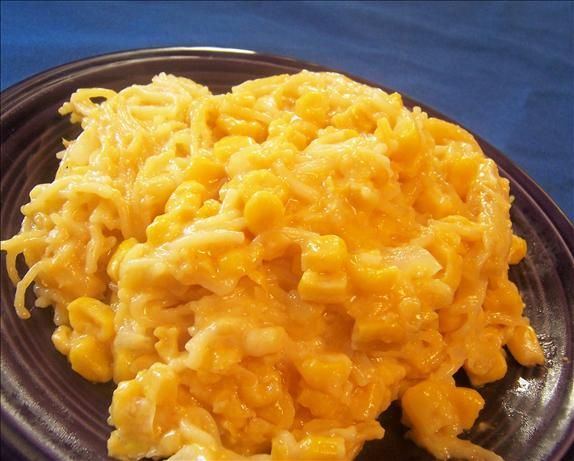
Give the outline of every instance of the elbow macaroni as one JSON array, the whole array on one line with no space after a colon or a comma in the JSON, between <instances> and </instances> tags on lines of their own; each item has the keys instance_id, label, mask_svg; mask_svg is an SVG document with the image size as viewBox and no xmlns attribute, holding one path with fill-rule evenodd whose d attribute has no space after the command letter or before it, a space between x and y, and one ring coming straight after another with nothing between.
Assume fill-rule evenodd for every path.
<instances>
[{"instance_id":1,"label":"elbow macaroni","mask_svg":"<svg viewBox=\"0 0 574 461\"><path fill-rule=\"evenodd\" d=\"M118 382L110 409L109 455L128 461L151 456L176 460L351 460L366 441L385 435L376 418L395 400L400 400L410 437L438 458L499 459L495 454L457 437L473 425L484 403L477 390L456 387L452 375L462 367L476 387L502 378L506 372L506 349L525 367L544 363L542 350L523 310L519 292L508 278L508 265L521 261L527 244L511 232L509 186L469 133L457 126L405 107L400 96L362 85L338 74L305 72L245 82L226 95L212 96L208 89L189 80L161 73L148 85L135 85L123 90L79 89L59 111L82 125L82 135L66 144L55 180L32 189L20 233L3 243L11 279L17 284L15 307L22 319L29 316L23 293L33 281L39 307L51 305L55 308L53 343L76 371L92 382ZM21 281L14 265L18 253L23 253L30 272Z\"/></svg>"}]
</instances>

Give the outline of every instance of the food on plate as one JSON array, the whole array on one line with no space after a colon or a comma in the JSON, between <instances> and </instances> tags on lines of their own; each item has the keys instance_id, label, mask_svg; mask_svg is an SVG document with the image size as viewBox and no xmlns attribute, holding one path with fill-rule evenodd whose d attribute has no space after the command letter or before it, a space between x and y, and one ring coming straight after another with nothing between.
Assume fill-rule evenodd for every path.
<instances>
[{"instance_id":1,"label":"food on plate","mask_svg":"<svg viewBox=\"0 0 574 461\"><path fill-rule=\"evenodd\" d=\"M73 370L92 382L117 382L110 409L109 455L118 459L167 458L174 460L351 460L367 441L385 436L377 418L395 399L400 402L409 437L439 459L457 458L495 460L499 456L458 436L474 424L485 401L474 388L457 387L452 375L462 367L475 387L501 379L507 371L507 350L523 366L543 364L543 352L525 315L519 290L508 278L508 267L524 257L527 243L511 233L509 185L470 134L458 126L404 106L400 95L363 85L335 73L304 72L248 81L219 96L188 79L160 73L150 84L130 86L118 92L107 89L78 89L59 111L83 128L77 139L65 142L54 182L35 186L22 210L24 218L20 232L2 243L9 275L16 287L14 304L19 317L29 318L24 292L33 285L36 308L54 307L53 345L68 358ZM21 279L15 263L21 253L29 269Z\"/></svg>"}]
</instances>

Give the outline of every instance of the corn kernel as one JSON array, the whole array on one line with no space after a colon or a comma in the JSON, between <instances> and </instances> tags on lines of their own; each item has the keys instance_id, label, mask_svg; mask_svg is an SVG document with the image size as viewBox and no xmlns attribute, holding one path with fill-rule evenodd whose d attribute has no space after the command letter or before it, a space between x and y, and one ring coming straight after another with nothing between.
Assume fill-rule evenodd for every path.
<instances>
[{"instance_id":1,"label":"corn kernel","mask_svg":"<svg viewBox=\"0 0 574 461\"><path fill-rule=\"evenodd\" d=\"M463 326L467 318L467 313L462 313L456 312L456 309L451 307L446 307L438 311L439 321L439 330L442 334L452 332Z\"/></svg>"},{"instance_id":2,"label":"corn kernel","mask_svg":"<svg viewBox=\"0 0 574 461\"><path fill-rule=\"evenodd\" d=\"M483 398L476 390L468 388L456 387L450 393L450 398L454 405L458 413L461 429L466 430L470 429L474 425L479 413L483 408L485 403Z\"/></svg>"},{"instance_id":3,"label":"corn kernel","mask_svg":"<svg viewBox=\"0 0 574 461\"><path fill-rule=\"evenodd\" d=\"M332 117L332 125L338 128L348 128L357 130L358 132L367 133L372 133L375 129L377 124L368 108L362 100L353 104L343 112L338 113Z\"/></svg>"},{"instance_id":4,"label":"corn kernel","mask_svg":"<svg viewBox=\"0 0 574 461\"><path fill-rule=\"evenodd\" d=\"M328 98L324 95L318 92L309 92L300 97L295 104L295 113L301 118L317 125L317 126L322 127L327 124L329 119L328 115L330 107Z\"/></svg>"},{"instance_id":5,"label":"corn kernel","mask_svg":"<svg viewBox=\"0 0 574 461\"><path fill-rule=\"evenodd\" d=\"M512 236L511 247L509 257L509 264L518 264L525 256L527 252L527 242L523 239L515 235Z\"/></svg>"},{"instance_id":6,"label":"corn kernel","mask_svg":"<svg viewBox=\"0 0 574 461\"><path fill-rule=\"evenodd\" d=\"M509 281L505 281L498 284L496 288L489 287L487 291L483 307L486 312L494 312L507 314L515 318L520 318L524 309L524 305L519 292L515 284Z\"/></svg>"},{"instance_id":7,"label":"corn kernel","mask_svg":"<svg viewBox=\"0 0 574 461\"><path fill-rule=\"evenodd\" d=\"M152 429L150 426L141 424L148 419L151 410L153 412L154 403L150 401L146 402L143 398L143 389L140 381L134 380L128 381L120 382L114 392L110 409L110 415L116 427L131 427L134 423L139 423L138 430L150 434ZM140 404L136 404L139 400Z\"/></svg>"},{"instance_id":8,"label":"corn kernel","mask_svg":"<svg viewBox=\"0 0 574 461\"><path fill-rule=\"evenodd\" d=\"M424 434L435 434L442 430L454 435L460 432L460 423L457 410L449 398L448 394L453 386L448 386L436 381L427 380L419 383L407 389L401 398L401 402L403 413L403 421L417 432Z\"/></svg>"},{"instance_id":9,"label":"corn kernel","mask_svg":"<svg viewBox=\"0 0 574 461\"><path fill-rule=\"evenodd\" d=\"M470 186L472 183L478 171L481 160L481 155L477 152L474 151L470 153L462 152L448 163L447 170L447 179L453 186L459 196L465 201Z\"/></svg>"},{"instance_id":10,"label":"corn kernel","mask_svg":"<svg viewBox=\"0 0 574 461\"><path fill-rule=\"evenodd\" d=\"M341 270L347 258L347 248L344 240L336 235L323 235L309 240L304 248L302 252L301 259L302 269L305 271L309 269L318 272L332 272Z\"/></svg>"},{"instance_id":11,"label":"corn kernel","mask_svg":"<svg viewBox=\"0 0 574 461\"><path fill-rule=\"evenodd\" d=\"M396 149L392 154L393 159L408 161L418 152L421 140L414 117L405 109L401 113L393 130L398 144Z\"/></svg>"},{"instance_id":12,"label":"corn kernel","mask_svg":"<svg viewBox=\"0 0 574 461\"><path fill-rule=\"evenodd\" d=\"M400 270L395 266L378 266L380 267L365 265L356 258L352 258L348 267L348 272L352 282L357 288L365 292L374 293L381 293L390 292L394 284L398 281L400 274Z\"/></svg>"},{"instance_id":13,"label":"corn kernel","mask_svg":"<svg viewBox=\"0 0 574 461\"><path fill-rule=\"evenodd\" d=\"M288 188L284 182L279 177L268 170L254 170L256 171L251 171L243 176L239 188L242 200L245 203L256 193L260 191L266 191L277 195L282 202L288 198Z\"/></svg>"},{"instance_id":14,"label":"corn kernel","mask_svg":"<svg viewBox=\"0 0 574 461\"><path fill-rule=\"evenodd\" d=\"M303 361L298 368L304 380L313 388L320 390L337 393L348 379L350 375L352 367L352 363L348 356L344 354L326 354L309 358Z\"/></svg>"},{"instance_id":15,"label":"corn kernel","mask_svg":"<svg viewBox=\"0 0 574 461\"><path fill-rule=\"evenodd\" d=\"M305 387L304 386L297 399L298 404L308 409L315 418L328 419L336 419L344 410L338 399L326 393Z\"/></svg>"},{"instance_id":16,"label":"corn kernel","mask_svg":"<svg viewBox=\"0 0 574 461\"><path fill-rule=\"evenodd\" d=\"M55 347L60 353L64 355L68 355L70 350L71 344L72 329L66 325L61 325L55 329L51 337L53 343Z\"/></svg>"},{"instance_id":17,"label":"corn kernel","mask_svg":"<svg viewBox=\"0 0 574 461\"><path fill-rule=\"evenodd\" d=\"M487 383L496 381L504 377L507 371L507 363L502 348L495 342L485 339L479 343L469 352L467 360L465 361L464 368L471 382L475 387L483 385Z\"/></svg>"},{"instance_id":18,"label":"corn kernel","mask_svg":"<svg viewBox=\"0 0 574 461\"><path fill-rule=\"evenodd\" d=\"M221 207L221 203L214 199L209 199L204 202L202 206L197 212L196 217L199 219L210 217L216 215L219 211Z\"/></svg>"},{"instance_id":19,"label":"corn kernel","mask_svg":"<svg viewBox=\"0 0 574 461\"><path fill-rule=\"evenodd\" d=\"M462 202L459 196L453 193L449 193L448 186L443 187L435 184L424 189L424 192L419 195L414 204L415 209L421 213L426 213L435 219L439 219L454 214L458 214L462 206Z\"/></svg>"},{"instance_id":20,"label":"corn kernel","mask_svg":"<svg viewBox=\"0 0 574 461\"><path fill-rule=\"evenodd\" d=\"M521 365L526 366L542 365L544 362L544 354L537 338L535 332L531 326L523 325L515 327L514 331L507 344L508 347L513 356Z\"/></svg>"},{"instance_id":21,"label":"corn kernel","mask_svg":"<svg viewBox=\"0 0 574 461\"><path fill-rule=\"evenodd\" d=\"M148 242L153 245L158 245L173 240L181 234L183 230L183 226L178 216L171 213L156 216L152 223L146 227L146 237Z\"/></svg>"},{"instance_id":22,"label":"corn kernel","mask_svg":"<svg viewBox=\"0 0 574 461\"><path fill-rule=\"evenodd\" d=\"M477 144L471 134L459 126L449 122L432 117L425 120L425 127L431 134L437 144L445 144L451 141L461 141L475 145Z\"/></svg>"},{"instance_id":23,"label":"corn kernel","mask_svg":"<svg viewBox=\"0 0 574 461\"><path fill-rule=\"evenodd\" d=\"M252 121L237 119L226 114L222 114L217 118L216 126L224 132L231 135L252 137L257 143L263 142L267 135L267 129L261 122L253 120Z\"/></svg>"},{"instance_id":24,"label":"corn kernel","mask_svg":"<svg viewBox=\"0 0 574 461\"><path fill-rule=\"evenodd\" d=\"M380 140L387 146L387 153L391 157L396 150L398 146L398 142L389 122L388 118L383 117L377 120L377 127L374 134Z\"/></svg>"},{"instance_id":25,"label":"corn kernel","mask_svg":"<svg viewBox=\"0 0 574 461\"><path fill-rule=\"evenodd\" d=\"M88 380L94 382L106 382L112 379L112 357L111 352L108 346L98 341L92 336L80 336L73 340L70 348L69 359L74 370Z\"/></svg>"},{"instance_id":26,"label":"corn kernel","mask_svg":"<svg viewBox=\"0 0 574 461\"><path fill-rule=\"evenodd\" d=\"M437 330L430 330L420 331L415 338L405 343L403 347L403 356L413 368L412 372L422 375L426 375L436 369L444 359L444 355L445 343L441 334Z\"/></svg>"},{"instance_id":27,"label":"corn kernel","mask_svg":"<svg viewBox=\"0 0 574 461\"><path fill-rule=\"evenodd\" d=\"M245 147L252 146L256 144L252 137L245 136L226 136L215 143L213 147L213 153L217 160L222 163L226 163L233 154Z\"/></svg>"},{"instance_id":28,"label":"corn kernel","mask_svg":"<svg viewBox=\"0 0 574 461\"><path fill-rule=\"evenodd\" d=\"M244 210L244 216L247 222L248 229L254 234L258 234L266 230L280 225L284 215L284 206L280 199L273 193L266 191L258 191L246 202Z\"/></svg>"},{"instance_id":29,"label":"corn kernel","mask_svg":"<svg viewBox=\"0 0 574 461\"><path fill-rule=\"evenodd\" d=\"M406 340L406 330L397 314L392 312L386 314L381 318L356 320L353 327L352 338L353 343L365 343L380 342L388 344L400 343Z\"/></svg>"},{"instance_id":30,"label":"corn kernel","mask_svg":"<svg viewBox=\"0 0 574 461\"><path fill-rule=\"evenodd\" d=\"M137 244L137 240L134 238L129 238L120 243L113 254L108 263L106 271L111 280L115 282L119 281L119 272L121 264L127 252Z\"/></svg>"},{"instance_id":31,"label":"corn kernel","mask_svg":"<svg viewBox=\"0 0 574 461\"><path fill-rule=\"evenodd\" d=\"M284 347L287 337L286 333L283 327L266 327L252 330L248 332L245 338L245 350L247 354L255 357L259 357L280 352Z\"/></svg>"},{"instance_id":32,"label":"corn kernel","mask_svg":"<svg viewBox=\"0 0 574 461\"><path fill-rule=\"evenodd\" d=\"M303 300L326 303L333 303L342 302L345 298L347 291L347 275L343 272L338 272L326 274L308 270L303 273L298 285L298 292Z\"/></svg>"},{"instance_id":33,"label":"corn kernel","mask_svg":"<svg viewBox=\"0 0 574 461\"><path fill-rule=\"evenodd\" d=\"M143 388L146 398L154 402L157 406L164 405L172 408L176 403L178 381L174 371L168 365L161 363L155 363L148 369L138 375L136 379L143 383Z\"/></svg>"},{"instance_id":34,"label":"corn kernel","mask_svg":"<svg viewBox=\"0 0 574 461\"><path fill-rule=\"evenodd\" d=\"M285 130L285 137L286 141L292 144L296 149L300 151L304 150L316 135L317 127L313 124L304 120L298 119L293 119Z\"/></svg>"},{"instance_id":35,"label":"corn kernel","mask_svg":"<svg viewBox=\"0 0 574 461\"><path fill-rule=\"evenodd\" d=\"M171 359L176 357L179 351L178 342L179 332L177 327L160 326L155 328L153 332L154 336L159 339L154 346L159 356L166 362L167 362Z\"/></svg>"},{"instance_id":36,"label":"corn kernel","mask_svg":"<svg viewBox=\"0 0 574 461\"><path fill-rule=\"evenodd\" d=\"M178 213L183 215L187 219L191 218L194 214L202 205L207 193L205 186L194 180L182 182L174 191L166 202L165 209L165 213Z\"/></svg>"},{"instance_id":37,"label":"corn kernel","mask_svg":"<svg viewBox=\"0 0 574 461\"><path fill-rule=\"evenodd\" d=\"M233 249L222 255L218 262L219 270L228 275L234 277L239 276L247 272L251 264L251 256L246 249L240 248L242 249Z\"/></svg>"},{"instance_id":38,"label":"corn kernel","mask_svg":"<svg viewBox=\"0 0 574 461\"><path fill-rule=\"evenodd\" d=\"M123 350L114 351L113 374L115 382L119 382L129 380L135 377L137 371L132 371L132 364L134 360L134 354L130 352Z\"/></svg>"},{"instance_id":39,"label":"corn kernel","mask_svg":"<svg viewBox=\"0 0 574 461\"><path fill-rule=\"evenodd\" d=\"M288 393L284 393L281 397L270 405L258 409L257 416L272 424L279 429L286 429L292 426L295 414L295 408L291 397Z\"/></svg>"},{"instance_id":40,"label":"corn kernel","mask_svg":"<svg viewBox=\"0 0 574 461\"><path fill-rule=\"evenodd\" d=\"M349 407L353 418L357 420L361 420L376 419L380 413L388 407L391 401L391 392L381 383L375 382L377 383L371 383L364 387L357 387L353 393Z\"/></svg>"},{"instance_id":41,"label":"corn kernel","mask_svg":"<svg viewBox=\"0 0 574 461\"><path fill-rule=\"evenodd\" d=\"M93 298L85 297L78 298L68 305L68 311L70 323L76 334L87 334L95 337L98 341L105 342L113 338L115 333L114 326L114 313L111 307Z\"/></svg>"},{"instance_id":42,"label":"corn kernel","mask_svg":"<svg viewBox=\"0 0 574 461\"><path fill-rule=\"evenodd\" d=\"M279 231L269 231L260 235L258 238L259 243L263 246L262 259L268 261L278 258L284 255L293 242Z\"/></svg>"},{"instance_id":43,"label":"corn kernel","mask_svg":"<svg viewBox=\"0 0 574 461\"><path fill-rule=\"evenodd\" d=\"M225 171L222 165L207 157L197 155L192 157L185 173L185 181L193 180L205 186L209 185L225 177Z\"/></svg>"},{"instance_id":44,"label":"corn kernel","mask_svg":"<svg viewBox=\"0 0 574 461\"><path fill-rule=\"evenodd\" d=\"M274 402L278 400L285 391L283 385L281 375L271 369L262 367L251 367L250 371L254 374L245 376L241 381L239 385L239 389L241 400L249 406L257 408L270 405Z\"/></svg>"}]
</instances>

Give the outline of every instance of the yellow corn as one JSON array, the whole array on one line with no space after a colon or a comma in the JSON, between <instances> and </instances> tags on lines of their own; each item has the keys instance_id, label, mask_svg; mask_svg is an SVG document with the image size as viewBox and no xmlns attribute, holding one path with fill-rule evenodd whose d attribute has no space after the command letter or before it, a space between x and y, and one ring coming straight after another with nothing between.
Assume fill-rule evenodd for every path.
<instances>
[{"instance_id":1,"label":"yellow corn","mask_svg":"<svg viewBox=\"0 0 574 461\"><path fill-rule=\"evenodd\" d=\"M379 139L384 142L387 147L387 152L390 157L396 150L398 146L398 142L389 122L388 118L383 117L377 120L377 127L374 134Z\"/></svg>"},{"instance_id":2,"label":"yellow corn","mask_svg":"<svg viewBox=\"0 0 574 461\"><path fill-rule=\"evenodd\" d=\"M280 225L284 215L284 206L280 199L273 193L266 191L258 191L246 202L244 210L244 216L246 220L248 229L254 234L258 234L266 230Z\"/></svg>"},{"instance_id":3,"label":"yellow corn","mask_svg":"<svg viewBox=\"0 0 574 461\"><path fill-rule=\"evenodd\" d=\"M191 158L189 165L185 173L185 180L194 180L205 186L209 185L225 177L225 171L222 165L207 157L197 155Z\"/></svg>"},{"instance_id":4,"label":"yellow corn","mask_svg":"<svg viewBox=\"0 0 574 461\"><path fill-rule=\"evenodd\" d=\"M507 368L507 363L502 348L496 342L486 339L481 341L469 352L467 360L465 361L464 368L473 386L478 386L501 379L506 374Z\"/></svg>"},{"instance_id":5,"label":"yellow corn","mask_svg":"<svg viewBox=\"0 0 574 461\"><path fill-rule=\"evenodd\" d=\"M398 314L390 312L380 318L359 320L355 321L352 333L352 339L353 343L365 343L380 342L389 344L394 343L400 343L406 340L406 330L402 323Z\"/></svg>"},{"instance_id":6,"label":"yellow corn","mask_svg":"<svg viewBox=\"0 0 574 461\"><path fill-rule=\"evenodd\" d=\"M172 213L168 213L157 216L151 224L146 227L146 235L148 242L154 245L159 245L165 242L172 241L183 232L183 225L179 220L179 216Z\"/></svg>"},{"instance_id":7,"label":"yellow corn","mask_svg":"<svg viewBox=\"0 0 574 461\"><path fill-rule=\"evenodd\" d=\"M275 230L276 231L270 230L259 236L259 242L263 245L262 259L268 261L278 258L284 255L293 242L279 231Z\"/></svg>"},{"instance_id":8,"label":"yellow corn","mask_svg":"<svg viewBox=\"0 0 574 461\"><path fill-rule=\"evenodd\" d=\"M445 387L442 383L435 381L427 380L413 386L406 390L402 397L401 402L403 413L403 421L410 426L416 431L423 434L435 434L441 431L455 435L460 432L458 414L457 410L449 398L448 392L453 386Z\"/></svg>"},{"instance_id":9,"label":"yellow corn","mask_svg":"<svg viewBox=\"0 0 574 461\"><path fill-rule=\"evenodd\" d=\"M196 211L200 208L207 193L206 189L200 182L193 180L182 182L173 192L166 203L165 208L165 213L178 213L187 219L191 219Z\"/></svg>"},{"instance_id":10,"label":"yellow corn","mask_svg":"<svg viewBox=\"0 0 574 461\"><path fill-rule=\"evenodd\" d=\"M110 415L113 420L116 427L130 427L137 424L140 431L150 433L151 428L146 424L141 424L149 417L148 413L152 408L153 403L149 402L145 403L143 397L143 390L140 382L136 380L130 380L128 381L120 382L113 394L112 404L110 408ZM143 403L139 407L136 403L138 399Z\"/></svg>"},{"instance_id":11,"label":"yellow corn","mask_svg":"<svg viewBox=\"0 0 574 461\"><path fill-rule=\"evenodd\" d=\"M448 181L452 184L459 196L464 200L466 198L469 188L477 173L482 159L478 153L474 151L470 153L462 152L457 156L452 158L448 165L447 177Z\"/></svg>"},{"instance_id":12,"label":"yellow corn","mask_svg":"<svg viewBox=\"0 0 574 461\"><path fill-rule=\"evenodd\" d=\"M102 342L110 341L113 337L115 333L113 321L114 319L114 313L110 306L101 302L97 299L85 297L78 298L68 305L68 312L70 323L76 334L87 334L92 336Z\"/></svg>"},{"instance_id":13,"label":"yellow corn","mask_svg":"<svg viewBox=\"0 0 574 461\"><path fill-rule=\"evenodd\" d=\"M166 362L176 357L179 351L178 343L179 331L177 327L158 326L154 329L153 334L158 340L154 346L159 356Z\"/></svg>"},{"instance_id":14,"label":"yellow corn","mask_svg":"<svg viewBox=\"0 0 574 461\"><path fill-rule=\"evenodd\" d=\"M256 357L272 354L280 352L283 348L287 339L286 333L283 327L266 327L252 330L247 333L245 340L245 352L249 355Z\"/></svg>"},{"instance_id":15,"label":"yellow corn","mask_svg":"<svg viewBox=\"0 0 574 461\"><path fill-rule=\"evenodd\" d=\"M383 384L378 382L376 383L371 383L364 387L357 387L353 393L349 407L353 418L357 420L361 420L376 419L380 413L387 408L391 401L391 393Z\"/></svg>"},{"instance_id":16,"label":"yellow corn","mask_svg":"<svg viewBox=\"0 0 574 461\"><path fill-rule=\"evenodd\" d=\"M450 141L462 141L468 143L477 144L471 134L459 126L449 122L432 117L430 117L424 123L425 127L431 134L437 144L444 144Z\"/></svg>"},{"instance_id":17,"label":"yellow corn","mask_svg":"<svg viewBox=\"0 0 574 461\"><path fill-rule=\"evenodd\" d=\"M300 97L295 104L295 113L301 118L317 125L317 126L322 127L328 123L329 119L329 100L325 96L318 92L309 92Z\"/></svg>"},{"instance_id":18,"label":"yellow corn","mask_svg":"<svg viewBox=\"0 0 574 461\"><path fill-rule=\"evenodd\" d=\"M197 212L196 217L199 219L210 217L216 215L219 211L221 206L220 202L214 199L209 199L204 202L202 206Z\"/></svg>"},{"instance_id":19,"label":"yellow corn","mask_svg":"<svg viewBox=\"0 0 574 461\"><path fill-rule=\"evenodd\" d=\"M467 430L471 428L476 420L480 411L483 409L485 403L484 400L476 390L468 388L456 387L450 393L450 400L454 405L458 413L461 430Z\"/></svg>"},{"instance_id":20,"label":"yellow corn","mask_svg":"<svg viewBox=\"0 0 574 461\"><path fill-rule=\"evenodd\" d=\"M266 127L260 122L254 120L250 121L237 119L225 114L221 114L218 118L216 124L217 127L229 135L244 136L251 137L257 142L263 142L267 133Z\"/></svg>"},{"instance_id":21,"label":"yellow corn","mask_svg":"<svg viewBox=\"0 0 574 461\"><path fill-rule=\"evenodd\" d=\"M73 340L70 348L69 357L73 370L81 375L88 380L94 382L106 382L112 379L112 356L109 346L98 341L93 336L80 336Z\"/></svg>"},{"instance_id":22,"label":"yellow corn","mask_svg":"<svg viewBox=\"0 0 574 461\"><path fill-rule=\"evenodd\" d=\"M64 355L68 355L70 350L71 344L72 329L66 325L61 325L55 329L51 337L53 343L55 347L60 353Z\"/></svg>"},{"instance_id":23,"label":"yellow corn","mask_svg":"<svg viewBox=\"0 0 574 461\"><path fill-rule=\"evenodd\" d=\"M513 234L512 238L511 247L509 257L509 264L518 264L525 256L527 252L527 242L523 239Z\"/></svg>"},{"instance_id":24,"label":"yellow corn","mask_svg":"<svg viewBox=\"0 0 574 461\"><path fill-rule=\"evenodd\" d=\"M309 301L328 303L336 303L344 300L347 290L347 275L343 272L338 272L326 274L317 272L310 270L306 270L303 274L298 285L298 291L302 299Z\"/></svg>"},{"instance_id":25,"label":"yellow corn","mask_svg":"<svg viewBox=\"0 0 574 461\"><path fill-rule=\"evenodd\" d=\"M252 146L256 144L252 137L242 136L238 136L226 136L215 143L213 147L213 153L217 160L223 163L227 162L234 153L245 147Z\"/></svg>"},{"instance_id":26,"label":"yellow corn","mask_svg":"<svg viewBox=\"0 0 574 461\"><path fill-rule=\"evenodd\" d=\"M352 282L357 288L365 292L374 293L381 293L390 292L393 286L398 280L400 275L400 271L396 266L376 267L365 265L353 257L348 265L348 272Z\"/></svg>"},{"instance_id":27,"label":"yellow corn","mask_svg":"<svg viewBox=\"0 0 574 461\"><path fill-rule=\"evenodd\" d=\"M523 325L515 327L514 331L507 344L508 347L514 358L522 365L527 366L542 365L544 362L544 356L543 351L536 336L535 332L531 326Z\"/></svg>"},{"instance_id":28,"label":"yellow corn","mask_svg":"<svg viewBox=\"0 0 574 461\"><path fill-rule=\"evenodd\" d=\"M266 191L275 194L282 202L288 198L288 189L284 182L277 176L269 170L255 170L244 175L239 186L239 190L244 203L248 201L253 195L260 191Z\"/></svg>"},{"instance_id":29,"label":"yellow corn","mask_svg":"<svg viewBox=\"0 0 574 461\"><path fill-rule=\"evenodd\" d=\"M270 405L257 409L257 416L272 424L279 429L287 429L292 425L295 414L295 408L291 396L287 393L283 393L281 397Z\"/></svg>"},{"instance_id":30,"label":"yellow corn","mask_svg":"<svg viewBox=\"0 0 574 461\"><path fill-rule=\"evenodd\" d=\"M520 318L523 311L524 305L519 292L515 284L507 280L506 281L500 282L496 288L489 288L486 294L484 305L484 310L488 312L495 312L507 314L515 318Z\"/></svg>"},{"instance_id":31,"label":"yellow corn","mask_svg":"<svg viewBox=\"0 0 574 461\"><path fill-rule=\"evenodd\" d=\"M324 392L323 392L305 387L300 393L297 399L298 404L308 409L315 418L326 419L336 419L338 414L344 411L343 408L338 399Z\"/></svg>"},{"instance_id":32,"label":"yellow corn","mask_svg":"<svg viewBox=\"0 0 574 461\"><path fill-rule=\"evenodd\" d=\"M222 256L219 261L219 268L223 273L232 274L240 274L244 273L248 269L248 265L250 262L250 256L247 250L243 249L234 249L229 251Z\"/></svg>"},{"instance_id":33,"label":"yellow corn","mask_svg":"<svg viewBox=\"0 0 574 461\"><path fill-rule=\"evenodd\" d=\"M352 363L348 356L344 354L325 354L320 356L308 358L301 363L298 368L303 378L311 387L319 390L336 391L341 388L348 379L351 373Z\"/></svg>"},{"instance_id":34,"label":"yellow corn","mask_svg":"<svg viewBox=\"0 0 574 461\"><path fill-rule=\"evenodd\" d=\"M399 160L408 161L419 151L419 147L421 142L419 132L413 115L405 109L403 109L393 130L397 141L397 148L392 154L392 158Z\"/></svg>"},{"instance_id":35,"label":"yellow corn","mask_svg":"<svg viewBox=\"0 0 574 461\"><path fill-rule=\"evenodd\" d=\"M347 258L347 248L344 240L336 235L323 235L309 240L302 252L301 259L301 264L304 271L309 269L318 272L333 272L341 270Z\"/></svg>"},{"instance_id":36,"label":"yellow corn","mask_svg":"<svg viewBox=\"0 0 574 461\"><path fill-rule=\"evenodd\" d=\"M128 251L132 248L137 244L137 240L134 238L129 238L120 243L113 254L108 263L106 271L111 280L115 282L119 281L119 274L120 266Z\"/></svg>"}]
</instances>

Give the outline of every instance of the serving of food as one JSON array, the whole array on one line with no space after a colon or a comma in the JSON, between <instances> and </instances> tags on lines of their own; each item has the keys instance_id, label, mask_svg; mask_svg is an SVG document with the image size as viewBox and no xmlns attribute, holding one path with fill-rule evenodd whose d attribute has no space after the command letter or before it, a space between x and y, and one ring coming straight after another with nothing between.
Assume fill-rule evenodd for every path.
<instances>
[{"instance_id":1,"label":"serving of food","mask_svg":"<svg viewBox=\"0 0 574 461\"><path fill-rule=\"evenodd\" d=\"M20 232L2 243L10 278L16 286L14 305L21 319L31 316L24 299L27 288L33 287L36 308L54 307L53 345L68 358L71 368L92 383L116 382L108 422L114 428L108 441L109 456L123 460L150 458L181 460L352 460L367 441L385 437L377 418L395 401L399 402L408 437L439 459L500 460L498 455L459 436L472 427L485 403L477 389L505 377L509 353L523 367L542 365L545 359L535 332L523 313L524 303L507 270L525 256L527 243L511 231L509 185L470 133L460 127L405 106L400 95L363 85L336 73L304 72L248 81L219 96L189 79L161 73L148 84L130 86L118 92L99 88L78 89L59 111L83 128L77 139L65 140L55 180L32 189ZM452 375L463 369L473 387L457 386ZM28 270L20 275L16 261L23 254Z\"/></svg>"}]
</instances>

